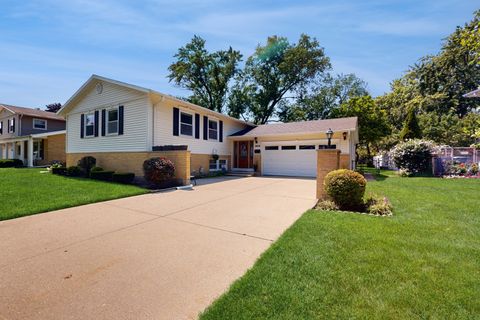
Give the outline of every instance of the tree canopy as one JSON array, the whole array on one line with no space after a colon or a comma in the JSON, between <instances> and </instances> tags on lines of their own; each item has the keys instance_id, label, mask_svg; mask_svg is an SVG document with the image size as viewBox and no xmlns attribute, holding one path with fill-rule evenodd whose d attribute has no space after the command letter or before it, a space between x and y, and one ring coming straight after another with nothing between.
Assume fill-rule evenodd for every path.
<instances>
[{"instance_id":1,"label":"tree canopy","mask_svg":"<svg viewBox=\"0 0 480 320\"><path fill-rule=\"evenodd\" d=\"M324 50L316 39L302 34L297 43L290 43L287 38L275 36L269 37L265 45L259 45L252 56L248 58L244 70L239 74L230 102L230 114L234 115L248 112L254 123L263 124L268 122L285 102L286 94L300 91L310 84L312 80L322 75L330 66L329 58L325 55Z\"/></svg>"},{"instance_id":2,"label":"tree canopy","mask_svg":"<svg viewBox=\"0 0 480 320\"><path fill-rule=\"evenodd\" d=\"M200 105L219 112L223 113L229 90L229 84L231 80L237 72L238 64L242 57L239 51L233 50L231 47L227 50L221 50L210 53L205 47L205 40L198 36L194 36L191 42L180 48L174 58L177 60L169 66L169 79L182 88L189 89L192 93L188 100L193 103Z\"/></svg>"}]
</instances>

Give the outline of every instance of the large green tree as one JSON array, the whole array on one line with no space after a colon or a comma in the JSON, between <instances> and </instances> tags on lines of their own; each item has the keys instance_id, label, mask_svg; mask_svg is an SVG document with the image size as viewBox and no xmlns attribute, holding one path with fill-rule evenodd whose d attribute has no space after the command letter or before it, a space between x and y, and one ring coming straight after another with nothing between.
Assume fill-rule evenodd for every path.
<instances>
[{"instance_id":1,"label":"large green tree","mask_svg":"<svg viewBox=\"0 0 480 320\"><path fill-rule=\"evenodd\" d=\"M372 157L371 148L373 147L378 150L378 144L381 140L390 133L390 126L387 119L385 111L380 109L376 102L370 95L359 97L354 97L345 102L331 114L336 118L343 117L358 117L359 135L360 144L366 148L368 158Z\"/></svg>"},{"instance_id":2,"label":"large green tree","mask_svg":"<svg viewBox=\"0 0 480 320\"><path fill-rule=\"evenodd\" d=\"M287 105L282 108L279 113L279 117L280 121L287 122L305 120L325 119L331 117L333 112L349 99L361 96L368 95L367 86L366 82L359 78L354 74L341 74L334 76L328 74L316 84L311 86L308 91L304 94L299 95L293 105Z\"/></svg>"},{"instance_id":3,"label":"large green tree","mask_svg":"<svg viewBox=\"0 0 480 320\"><path fill-rule=\"evenodd\" d=\"M180 87L190 90L192 94L187 100L197 104L219 112L223 112L228 97L229 87L231 81L238 71L238 64L242 57L239 51L233 50L231 47L227 50L221 50L210 53L205 47L205 40L198 36L194 36L191 42L180 48L174 58L177 60L169 66L170 73L168 76L170 80Z\"/></svg>"},{"instance_id":4,"label":"large green tree","mask_svg":"<svg viewBox=\"0 0 480 320\"><path fill-rule=\"evenodd\" d=\"M277 112L280 106L288 105L284 100L288 99L290 94L301 91L315 79L320 76L330 67L330 63L318 41L302 33L297 43L290 43L287 38L274 36L268 38L265 45L259 45L252 56L248 58L243 72L239 74L236 84L233 89L229 103L229 114L236 116L243 115L251 119L254 123L261 124L267 123Z\"/></svg>"},{"instance_id":5,"label":"large green tree","mask_svg":"<svg viewBox=\"0 0 480 320\"><path fill-rule=\"evenodd\" d=\"M475 89L480 83L480 65L477 60L480 55L480 45L473 41L468 40L477 37L479 22L479 12L477 11L473 19L463 27L459 27L449 36L444 40L442 48L438 54L421 58L418 63L408 70L404 76L392 83L390 92L376 99L379 106L386 111L390 123L393 129L393 135L384 140L386 149L396 140L398 140L409 109L414 108L418 113L419 124L423 133L423 137L439 143L455 146L464 146L472 143L475 139L468 128L469 122L465 120L480 107L480 99L464 98L464 94Z\"/></svg>"},{"instance_id":6,"label":"large green tree","mask_svg":"<svg viewBox=\"0 0 480 320\"><path fill-rule=\"evenodd\" d=\"M410 107L408 110L407 116L402 130L400 133L400 139L405 140L414 139L418 139L422 138L422 133L418 121L416 114L416 112L414 107Z\"/></svg>"}]
</instances>

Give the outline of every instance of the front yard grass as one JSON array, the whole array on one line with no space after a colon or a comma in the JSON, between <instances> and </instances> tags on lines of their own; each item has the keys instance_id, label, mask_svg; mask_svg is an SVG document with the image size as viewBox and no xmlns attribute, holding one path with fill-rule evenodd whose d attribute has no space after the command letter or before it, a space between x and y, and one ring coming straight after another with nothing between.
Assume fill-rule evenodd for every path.
<instances>
[{"instance_id":1,"label":"front yard grass","mask_svg":"<svg viewBox=\"0 0 480 320\"><path fill-rule=\"evenodd\" d=\"M0 220L4 220L63 208L70 207L101 201L142 194L147 192L146 190L135 186L110 183L87 179L77 178L71 178L55 175L48 173L40 173L43 169L15 169L0 169Z\"/></svg>"},{"instance_id":2,"label":"front yard grass","mask_svg":"<svg viewBox=\"0 0 480 320\"><path fill-rule=\"evenodd\" d=\"M389 218L368 216L351 213L308 211L267 250L251 269L201 315L201 319L385 319L479 319L480 308L480 180L424 178L399 178L387 173L379 176L377 181L368 182L368 191L386 195L394 205L394 216Z\"/></svg>"}]
</instances>

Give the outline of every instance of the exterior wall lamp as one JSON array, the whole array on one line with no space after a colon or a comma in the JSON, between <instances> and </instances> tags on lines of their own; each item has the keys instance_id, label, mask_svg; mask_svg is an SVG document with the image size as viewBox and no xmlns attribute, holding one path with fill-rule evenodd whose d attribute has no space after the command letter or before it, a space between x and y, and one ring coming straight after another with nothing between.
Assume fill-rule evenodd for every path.
<instances>
[{"instance_id":1,"label":"exterior wall lamp","mask_svg":"<svg viewBox=\"0 0 480 320\"><path fill-rule=\"evenodd\" d=\"M346 140L347 138L347 132L343 132L343 139Z\"/></svg>"},{"instance_id":2,"label":"exterior wall lamp","mask_svg":"<svg viewBox=\"0 0 480 320\"><path fill-rule=\"evenodd\" d=\"M334 132L333 132L331 128L329 128L326 133L326 134L328 141L328 147L330 150L331 146L331 139L333 135Z\"/></svg>"}]
</instances>

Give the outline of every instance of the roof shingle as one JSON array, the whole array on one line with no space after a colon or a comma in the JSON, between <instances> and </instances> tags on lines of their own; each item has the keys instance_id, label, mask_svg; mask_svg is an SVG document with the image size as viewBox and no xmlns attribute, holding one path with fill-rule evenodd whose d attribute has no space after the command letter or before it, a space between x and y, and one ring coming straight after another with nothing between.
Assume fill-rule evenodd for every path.
<instances>
[{"instance_id":1,"label":"roof shingle","mask_svg":"<svg viewBox=\"0 0 480 320\"><path fill-rule=\"evenodd\" d=\"M61 116L57 115L56 113L30 108L14 106L0 103L0 108L2 107L16 114L21 114L34 117L45 118L54 120L58 120L65 121L65 119Z\"/></svg>"},{"instance_id":2,"label":"roof shingle","mask_svg":"<svg viewBox=\"0 0 480 320\"><path fill-rule=\"evenodd\" d=\"M325 132L330 128L334 131L338 131L357 130L357 117L349 117L347 118L328 119L322 120L305 121L286 123L280 123L260 125L247 132L242 132L243 130L232 135L233 136L239 136L250 137L271 135L294 134L303 134Z\"/></svg>"}]
</instances>

